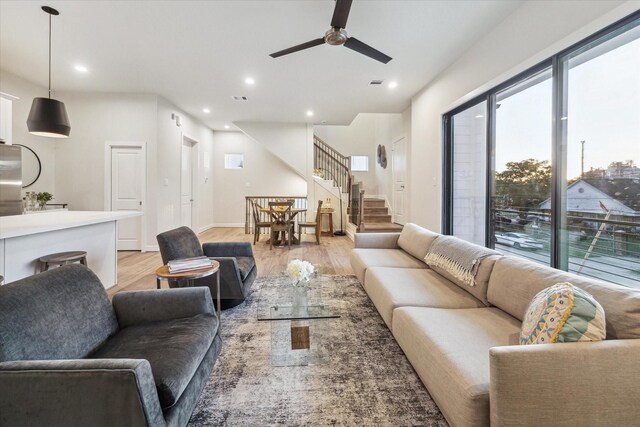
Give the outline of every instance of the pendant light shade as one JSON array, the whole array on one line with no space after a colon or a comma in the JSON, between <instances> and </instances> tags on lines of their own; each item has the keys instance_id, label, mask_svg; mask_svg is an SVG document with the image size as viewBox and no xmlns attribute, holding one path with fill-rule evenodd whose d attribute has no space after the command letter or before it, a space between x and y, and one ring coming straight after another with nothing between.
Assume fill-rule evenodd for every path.
<instances>
[{"instance_id":1,"label":"pendant light shade","mask_svg":"<svg viewBox=\"0 0 640 427\"><path fill-rule=\"evenodd\" d=\"M27 121L28 130L32 134L40 136L60 138L65 138L69 136L71 128L64 103L55 99L38 97L33 100L32 106Z\"/></svg>"},{"instance_id":2,"label":"pendant light shade","mask_svg":"<svg viewBox=\"0 0 640 427\"><path fill-rule=\"evenodd\" d=\"M71 128L64 103L51 98L51 16L60 14L57 10L44 5L41 9L49 15L49 98L38 97L34 98L27 121L29 133L40 136L59 138L65 138L69 136Z\"/></svg>"}]
</instances>

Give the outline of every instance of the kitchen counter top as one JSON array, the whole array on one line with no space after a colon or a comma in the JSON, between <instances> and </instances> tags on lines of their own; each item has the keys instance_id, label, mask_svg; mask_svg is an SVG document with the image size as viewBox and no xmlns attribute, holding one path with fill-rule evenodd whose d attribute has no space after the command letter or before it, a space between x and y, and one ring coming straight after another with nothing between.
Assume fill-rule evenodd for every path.
<instances>
[{"instance_id":1,"label":"kitchen counter top","mask_svg":"<svg viewBox=\"0 0 640 427\"><path fill-rule=\"evenodd\" d=\"M143 215L137 211L55 211L53 212L43 212L36 215L17 215L0 217L0 239L5 239L77 227L88 225L120 220Z\"/></svg>"}]
</instances>

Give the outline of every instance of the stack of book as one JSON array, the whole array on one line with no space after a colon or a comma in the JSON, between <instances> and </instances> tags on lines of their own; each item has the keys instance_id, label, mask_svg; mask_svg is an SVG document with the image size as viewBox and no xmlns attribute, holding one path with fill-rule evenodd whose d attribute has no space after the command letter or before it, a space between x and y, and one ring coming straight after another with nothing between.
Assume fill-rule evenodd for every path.
<instances>
[{"instance_id":1,"label":"stack of book","mask_svg":"<svg viewBox=\"0 0 640 427\"><path fill-rule=\"evenodd\" d=\"M168 262L168 268L170 273L175 273L206 268L212 266L212 263L210 259L204 256L199 257L180 259L173 260Z\"/></svg>"}]
</instances>

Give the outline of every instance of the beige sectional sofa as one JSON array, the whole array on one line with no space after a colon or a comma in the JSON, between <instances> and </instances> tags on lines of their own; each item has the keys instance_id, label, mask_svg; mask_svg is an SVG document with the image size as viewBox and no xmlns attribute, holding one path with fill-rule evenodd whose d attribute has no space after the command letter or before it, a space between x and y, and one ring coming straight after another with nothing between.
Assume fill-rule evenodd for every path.
<instances>
[{"instance_id":1,"label":"beige sectional sofa","mask_svg":"<svg viewBox=\"0 0 640 427\"><path fill-rule=\"evenodd\" d=\"M454 426L554 426L565 425L588 426L640 426L640 291L602 282L560 271L518 258L494 255L482 259L476 275L476 286L471 288L440 269L431 269L423 260L438 235L413 224L407 224L401 233L356 234L350 261L356 275L402 349L450 424ZM569 282L589 292L604 307L608 339L600 342L518 345L521 323L529 303L536 293L559 282ZM474 246L460 239L461 251Z\"/></svg>"}]
</instances>

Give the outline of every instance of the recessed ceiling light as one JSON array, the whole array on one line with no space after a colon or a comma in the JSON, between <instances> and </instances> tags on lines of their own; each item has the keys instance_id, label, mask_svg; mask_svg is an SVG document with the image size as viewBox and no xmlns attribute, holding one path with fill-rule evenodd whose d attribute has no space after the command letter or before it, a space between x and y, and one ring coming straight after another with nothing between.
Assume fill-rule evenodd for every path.
<instances>
[{"instance_id":1,"label":"recessed ceiling light","mask_svg":"<svg viewBox=\"0 0 640 427\"><path fill-rule=\"evenodd\" d=\"M391 90L392 89L396 88L398 85L398 83L394 81L393 81L388 84L388 86Z\"/></svg>"},{"instance_id":2,"label":"recessed ceiling light","mask_svg":"<svg viewBox=\"0 0 640 427\"><path fill-rule=\"evenodd\" d=\"M79 65L75 65L74 68L77 71L83 73L87 73L88 71L87 67L83 65L77 64Z\"/></svg>"},{"instance_id":3,"label":"recessed ceiling light","mask_svg":"<svg viewBox=\"0 0 640 427\"><path fill-rule=\"evenodd\" d=\"M203 108L203 113L209 114L211 111L209 108Z\"/></svg>"},{"instance_id":4,"label":"recessed ceiling light","mask_svg":"<svg viewBox=\"0 0 640 427\"><path fill-rule=\"evenodd\" d=\"M306 113L306 114L308 117L312 117L314 114L314 112L310 110L309 109Z\"/></svg>"},{"instance_id":5,"label":"recessed ceiling light","mask_svg":"<svg viewBox=\"0 0 640 427\"><path fill-rule=\"evenodd\" d=\"M251 77L247 77L246 79L245 77L245 83L248 85L253 85L255 84L255 80Z\"/></svg>"},{"instance_id":6,"label":"recessed ceiling light","mask_svg":"<svg viewBox=\"0 0 640 427\"><path fill-rule=\"evenodd\" d=\"M228 125L224 125L224 129L230 129L230 126Z\"/></svg>"},{"instance_id":7,"label":"recessed ceiling light","mask_svg":"<svg viewBox=\"0 0 640 427\"><path fill-rule=\"evenodd\" d=\"M481 114L478 115L476 115L475 118L482 118L485 116Z\"/></svg>"}]
</instances>

